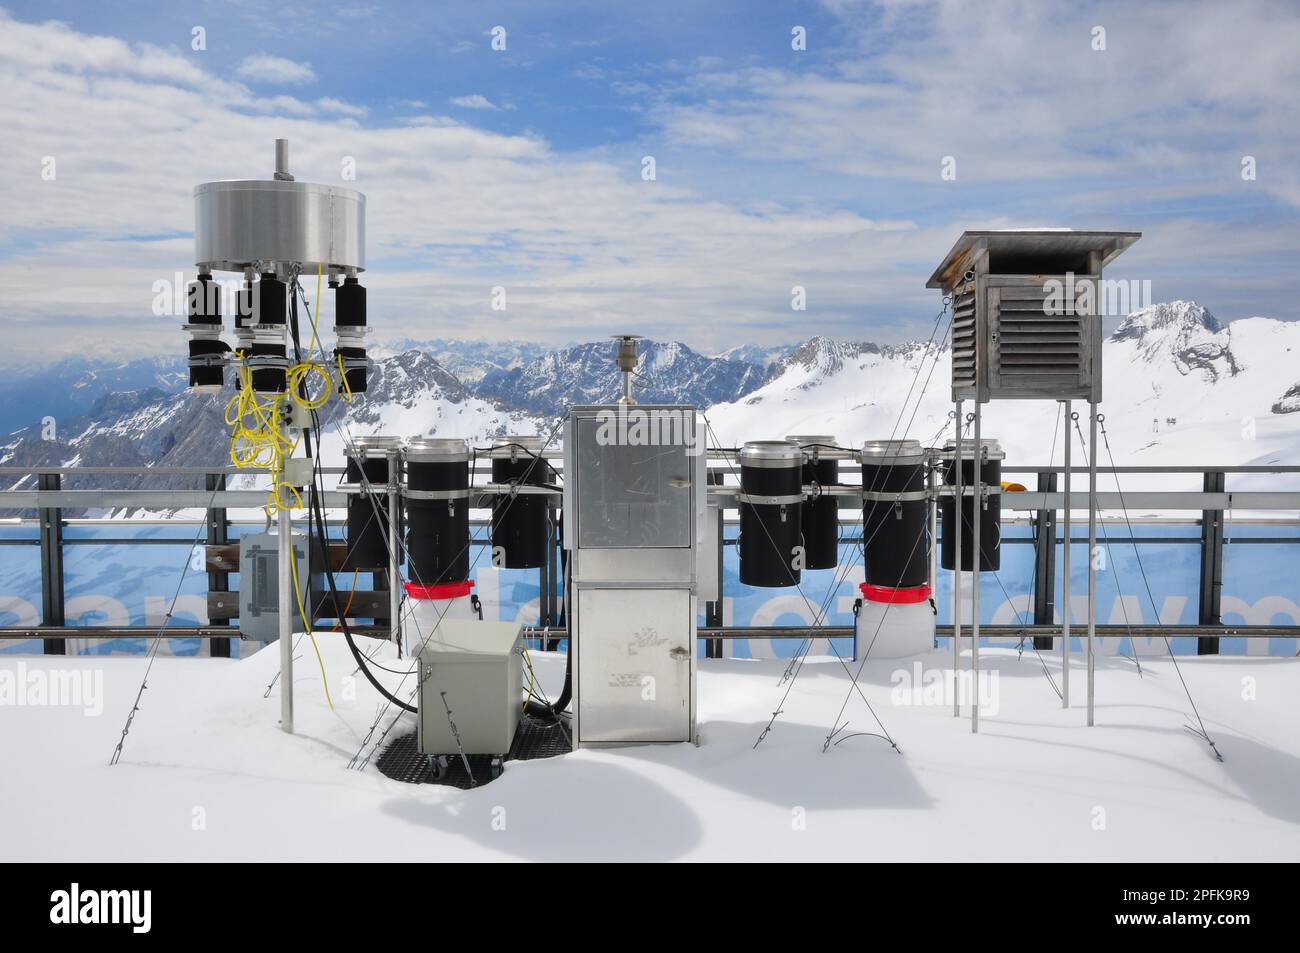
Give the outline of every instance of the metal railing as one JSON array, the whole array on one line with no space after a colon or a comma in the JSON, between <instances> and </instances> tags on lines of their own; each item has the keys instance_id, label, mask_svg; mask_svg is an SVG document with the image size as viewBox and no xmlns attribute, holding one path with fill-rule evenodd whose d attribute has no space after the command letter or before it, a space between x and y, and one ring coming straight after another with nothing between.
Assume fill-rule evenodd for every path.
<instances>
[{"instance_id":1,"label":"metal railing","mask_svg":"<svg viewBox=\"0 0 1300 953\"><path fill-rule=\"evenodd\" d=\"M230 509L257 509L265 502L265 489L226 489L226 477L239 471L230 468L0 467L0 480L36 483L33 488L0 490L0 512L30 511L36 516L0 520L0 525L38 529L31 539L0 539L0 546L39 546L40 552L41 625L0 627L0 640L42 638L46 653L63 654L65 638L90 639L150 638L158 630L145 626L70 626L65 623L64 549L81 545L195 545L192 538L69 537L65 530L82 526L127 525L172 525L205 526L201 541L212 546L230 542L232 526L262 524L260 520L231 520ZM1200 654L1216 653L1220 637L1300 638L1300 625L1225 626L1221 618L1225 547L1236 545L1300 545L1300 533L1231 537L1225 531L1227 513L1264 512L1266 516L1246 518L1233 515L1232 525L1300 527L1300 490L1232 491L1226 487L1229 475L1261 474L1297 478L1300 466L1267 465L1205 468L1163 466L1098 468L1099 474L1196 476L1203 489L1098 493L1103 523L1154 526L1169 522L1169 517L1118 517L1118 511L1153 510L1195 514L1175 521L1198 526L1199 535L1123 536L1123 545L1197 545L1200 551L1195 625L1098 625L1098 635L1188 635L1197 637ZM1003 523L1031 526L1029 537L1005 536L1004 545L1033 545L1032 625L982 625L985 637L1032 636L1037 646L1046 649L1061 630L1056 622L1056 559L1062 545L1055 522L1064 498L1056 489L1063 466L1005 466L1004 478L1026 473L1035 476L1034 488L1002 495ZM802 638L809 626L723 626L721 600L703 606L706 624L698 630L711 655L720 655L721 640ZM202 477L203 489L65 489L62 478L73 475L162 478ZM541 612L537 633L545 627L552 639L564 638L559 560L553 557L539 572ZM126 519L65 517L64 510L75 508L202 509L204 520L181 518ZM167 626L168 637L208 639L213 656L229 656L232 630L224 625ZM208 570L209 592L229 590L229 573ZM322 504L333 509L346 505L346 493L326 490ZM853 630L842 626L820 626L818 637L848 637ZM486 546L486 520L472 520L473 543ZM861 523L843 521L840 542L852 543L860 538L842 530ZM1073 506L1085 505L1085 495L1075 492ZM951 635L951 626L938 625L938 636ZM718 555L735 541L724 536ZM342 474L343 468L323 467L326 474ZM1300 579L1300 549L1296 549L1296 577ZM488 464L481 460L475 473L484 472Z\"/></svg>"}]
</instances>

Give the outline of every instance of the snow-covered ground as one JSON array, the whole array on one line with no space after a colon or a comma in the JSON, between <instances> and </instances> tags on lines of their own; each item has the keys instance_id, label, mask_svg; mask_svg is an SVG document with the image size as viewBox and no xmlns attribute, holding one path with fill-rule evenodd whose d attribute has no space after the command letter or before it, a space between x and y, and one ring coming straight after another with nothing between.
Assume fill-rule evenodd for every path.
<instances>
[{"instance_id":1,"label":"snow-covered ground","mask_svg":"<svg viewBox=\"0 0 1300 953\"><path fill-rule=\"evenodd\" d=\"M1170 662L1144 659L1145 677L1122 659L1098 659L1097 728L1085 727L1083 665L1074 667L1073 708L1064 712L1033 653L984 649L985 686L997 688L976 736L949 703L905 704L891 679L912 662L875 661L865 668L861 685L903 753L872 736L850 737L823 753L823 742L849 689L848 677L835 659L815 659L800 674L771 733L755 751L754 742L781 700L781 661L700 661L700 745L585 750L557 759L510 764L501 779L474 791L406 785L346 766L377 714L376 698L337 637L322 635L321 646L338 710L327 710L311 645L303 641L295 669L297 735L278 731L279 692L262 697L279 664L276 646L241 661L158 658L119 765L107 764L145 667L143 658L11 658L0 661L0 683L20 670L102 672L103 714L93 718L72 707L0 706L6 765L0 775L0 855L8 860L463 859L920 860L998 859L1115 860L1300 860L1300 736L1294 699L1300 695L1300 660L1254 658L1184 658L1181 668L1224 763L1185 728L1191 712ZM860 699L852 697L843 734L878 730ZM563 676L563 657L534 655L552 698ZM924 672L943 670L950 657L936 653L919 659ZM1059 681L1056 657L1043 658Z\"/></svg>"}]
</instances>

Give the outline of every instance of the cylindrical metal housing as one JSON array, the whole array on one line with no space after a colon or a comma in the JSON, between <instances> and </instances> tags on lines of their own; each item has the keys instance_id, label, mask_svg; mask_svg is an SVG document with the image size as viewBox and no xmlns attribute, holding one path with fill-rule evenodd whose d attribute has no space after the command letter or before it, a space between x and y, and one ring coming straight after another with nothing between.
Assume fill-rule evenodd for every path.
<instances>
[{"instance_id":1,"label":"cylindrical metal housing","mask_svg":"<svg viewBox=\"0 0 1300 953\"><path fill-rule=\"evenodd\" d=\"M338 340L334 353L335 363L340 366L343 378L339 386L342 393L364 393L367 389L368 366L365 339L367 321L366 290L355 277L349 276L341 284L336 286L335 297L335 328Z\"/></svg>"},{"instance_id":2,"label":"cylindrical metal housing","mask_svg":"<svg viewBox=\"0 0 1300 953\"><path fill-rule=\"evenodd\" d=\"M544 495L520 493L516 495L500 495L494 500L491 527L493 565L502 568L537 568L545 564L548 541L548 500ZM551 468L542 457L543 440L535 436L512 436L496 439L490 454L492 462L492 482L499 484L546 485Z\"/></svg>"},{"instance_id":3,"label":"cylindrical metal housing","mask_svg":"<svg viewBox=\"0 0 1300 953\"><path fill-rule=\"evenodd\" d=\"M305 273L315 271L316 267L365 270L365 195L347 188L273 179L221 181L200 184L194 188L196 264L204 271L241 271L258 263L299 263Z\"/></svg>"},{"instance_id":4,"label":"cylindrical metal housing","mask_svg":"<svg viewBox=\"0 0 1300 953\"><path fill-rule=\"evenodd\" d=\"M837 497L827 494L812 496L802 504L801 522L805 551L805 569L833 569L838 565L839 545L839 510ZM839 461L832 455L836 446L834 437L827 435L791 435L785 438L801 447L803 454L802 481L804 485L827 487L839 485Z\"/></svg>"},{"instance_id":5,"label":"cylindrical metal housing","mask_svg":"<svg viewBox=\"0 0 1300 953\"><path fill-rule=\"evenodd\" d=\"M866 583L870 586L903 589L925 585L929 579L928 497L924 450L917 440L868 441L862 449L863 523Z\"/></svg>"},{"instance_id":6,"label":"cylindrical metal housing","mask_svg":"<svg viewBox=\"0 0 1300 953\"><path fill-rule=\"evenodd\" d=\"M997 571L1000 567L1000 508L1001 466L1005 455L996 439L987 438L980 441L983 459L980 469L980 480L988 489L985 508L981 514L979 547L981 555L979 563L980 571ZM964 492L961 504L963 540L960 571L971 572L974 565L973 555L975 548L973 516L977 498L973 495L977 449L972 441L962 441L961 480ZM956 508L954 496L943 496L939 506L942 526L940 561L943 569L953 570L956 563L954 547ZM956 477L954 441L948 440L943 451L943 476L945 485L954 485Z\"/></svg>"},{"instance_id":7,"label":"cylindrical metal housing","mask_svg":"<svg viewBox=\"0 0 1300 953\"><path fill-rule=\"evenodd\" d=\"M254 325L270 325L287 326L288 301L287 297L288 285L276 277L274 272L262 274L255 288L256 298L256 305L254 313Z\"/></svg>"},{"instance_id":8,"label":"cylindrical metal housing","mask_svg":"<svg viewBox=\"0 0 1300 953\"><path fill-rule=\"evenodd\" d=\"M803 453L796 443L785 441L748 441L738 455L741 473L739 553L739 576L742 584L761 587L786 587L798 584L801 576L803 538L801 520L803 498L802 485Z\"/></svg>"},{"instance_id":9,"label":"cylindrical metal housing","mask_svg":"<svg viewBox=\"0 0 1300 953\"><path fill-rule=\"evenodd\" d=\"M469 573L469 474L470 451L465 441L460 439L415 438L408 442L405 451L406 486L404 491L407 539L408 575L413 583L426 586L465 581Z\"/></svg>"},{"instance_id":10,"label":"cylindrical metal housing","mask_svg":"<svg viewBox=\"0 0 1300 953\"><path fill-rule=\"evenodd\" d=\"M223 324L220 287L209 273L200 273L195 281L189 285L187 299L187 329L190 333L189 350L189 386L201 392L218 392L224 384L224 360L231 347L221 339Z\"/></svg>"},{"instance_id":11,"label":"cylindrical metal housing","mask_svg":"<svg viewBox=\"0 0 1300 953\"><path fill-rule=\"evenodd\" d=\"M259 393L283 393L286 388L286 374L289 363L282 331L279 343L255 339L247 349L247 362L251 377L253 389Z\"/></svg>"},{"instance_id":12,"label":"cylindrical metal housing","mask_svg":"<svg viewBox=\"0 0 1300 953\"><path fill-rule=\"evenodd\" d=\"M390 480L390 455L401 448L400 438L384 436L362 436L344 451L347 457L345 483L356 486L367 485L368 489L349 496L347 512L346 554L342 565L345 570L387 570L389 566L388 535L390 522L388 509L387 486ZM392 476L400 480L400 472Z\"/></svg>"}]
</instances>

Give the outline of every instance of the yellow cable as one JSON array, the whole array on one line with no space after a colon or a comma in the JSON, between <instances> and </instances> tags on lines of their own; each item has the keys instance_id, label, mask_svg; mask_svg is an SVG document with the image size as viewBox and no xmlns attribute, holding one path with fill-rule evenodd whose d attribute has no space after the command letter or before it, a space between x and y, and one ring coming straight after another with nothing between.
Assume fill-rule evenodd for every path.
<instances>
[{"instance_id":1,"label":"yellow cable","mask_svg":"<svg viewBox=\"0 0 1300 953\"><path fill-rule=\"evenodd\" d=\"M322 408L332 396L332 381L325 365L311 359L317 349L325 360L325 353L319 338L319 312L323 266L318 263L316 298L312 312L312 334L306 357L285 370L285 392L264 396L256 391L245 351L235 351L238 387L224 408L224 421L231 428L230 459L235 468L267 470L271 478L271 488L264 508L269 518L281 509L303 508L303 500L298 488L283 481L285 459L292 457L301 441L301 432L294 436L283 427L285 410L290 401L312 411ZM291 571L298 610L316 654L328 705L334 710L324 663L300 591L295 558L291 560ZM314 372L324 381L323 391L314 398L300 395L299 391L307 392L307 381ZM340 354L338 361L345 401L350 403L352 398ZM350 594L345 613L350 609L352 599ZM354 572L353 589L355 594L356 576Z\"/></svg>"},{"instance_id":2,"label":"yellow cable","mask_svg":"<svg viewBox=\"0 0 1300 953\"><path fill-rule=\"evenodd\" d=\"M312 339L308 351L308 359L310 360L313 350L317 346L318 338L318 322L321 299L321 293L322 265L318 263L316 294L315 301L312 310ZM322 346L321 351L322 357L324 357L324 350Z\"/></svg>"},{"instance_id":3,"label":"yellow cable","mask_svg":"<svg viewBox=\"0 0 1300 953\"><path fill-rule=\"evenodd\" d=\"M336 357L342 385L342 398L344 403L351 404L353 396L344 366L343 357L341 353L337 353Z\"/></svg>"},{"instance_id":4,"label":"yellow cable","mask_svg":"<svg viewBox=\"0 0 1300 953\"><path fill-rule=\"evenodd\" d=\"M296 560L291 552L290 561L295 598L306 633L311 641L317 658L327 703L330 710L334 710L328 684L328 680L322 657L303 602L296 569Z\"/></svg>"}]
</instances>

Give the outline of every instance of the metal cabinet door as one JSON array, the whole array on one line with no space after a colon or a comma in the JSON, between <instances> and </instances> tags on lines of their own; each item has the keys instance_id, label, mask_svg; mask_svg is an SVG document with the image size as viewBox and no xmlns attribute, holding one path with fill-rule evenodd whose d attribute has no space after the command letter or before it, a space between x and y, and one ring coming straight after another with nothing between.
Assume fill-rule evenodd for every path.
<instances>
[{"instance_id":1,"label":"metal cabinet door","mask_svg":"<svg viewBox=\"0 0 1300 953\"><path fill-rule=\"evenodd\" d=\"M601 438L605 424L596 418L580 418L576 426L576 484L578 488L576 522L578 548L690 548L693 534L691 478L694 461L685 444L626 445L602 443ZM648 414L656 409L632 408Z\"/></svg>"},{"instance_id":2,"label":"metal cabinet door","mask_svg":"<svg viewBox=\"0 0 1300 953\"><path fill-rule=\"evenodd\" d=\"M691 592L684 589L658 589L580 588L576 594L581 636L577 645L579 714L578 743L663 743L690 741L691 683Z\"/></svg>"}]
</instances>

